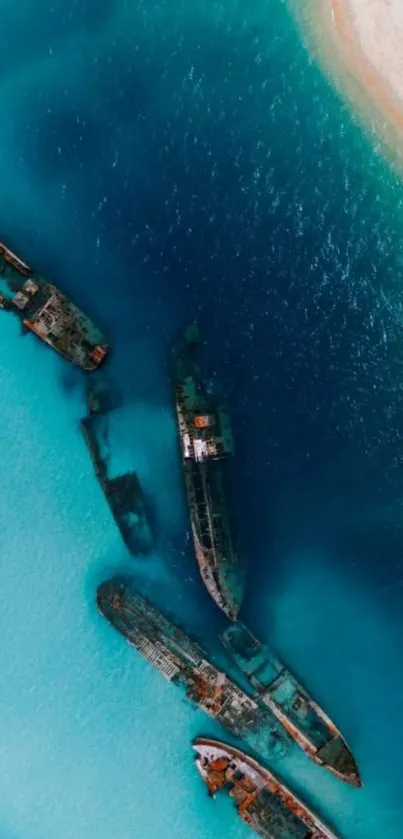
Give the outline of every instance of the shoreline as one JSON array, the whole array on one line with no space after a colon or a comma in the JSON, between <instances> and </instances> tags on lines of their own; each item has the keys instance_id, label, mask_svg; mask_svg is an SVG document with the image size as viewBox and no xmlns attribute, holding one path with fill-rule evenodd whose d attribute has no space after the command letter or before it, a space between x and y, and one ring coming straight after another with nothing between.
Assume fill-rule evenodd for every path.
<instances>
[{"instance_id":1,"label":"shoreline","mask_svg":"<svg viewBox=\"0 0 403 839\"><path fill-rule=\"evenodd\" d=\"M385 0L363 0L330 0L330 14L336 37L347 61L380 111L395 124L399 130L403 130L403 60L402 62L402 77L399 91L396 79L399 56L396 50L389 52L389 58L386 62L383 50L387 49L390 43L385 36L391 33L376 27L378 22L376 11L371 18L369 8L379 11L383 7L393 8L393 0L389 0L388 6ZM371 39L375 36L371 29L377 29L377 47ZM357 16L357 11L361 7L361 17ZM403 54L403 25L401 46ZM368 54L372 46L372 55Z\"/></svg>"},{"instance_id":2,"label":"shoreline","mask_svg":"<svg viewBox=\"0 0 403 839\"><path fill-rule=\"evenodd\" d=\"M309 0L302 14L297 8L295 0L291 0L291 10L309 49L344 100L348 101L359 121L365 125L371 136L382 144L387 156L403 173L403 4L398 9L398 0L322 0ZM394 27L394 15L400 26Z\"/></svg>"}]
</instances>

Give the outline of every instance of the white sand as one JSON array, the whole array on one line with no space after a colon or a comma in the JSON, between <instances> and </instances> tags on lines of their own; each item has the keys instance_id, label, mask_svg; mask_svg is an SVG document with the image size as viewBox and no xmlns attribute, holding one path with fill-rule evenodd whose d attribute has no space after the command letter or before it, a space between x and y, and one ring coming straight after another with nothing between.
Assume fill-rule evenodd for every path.
<instances>
[{"instance_id":1,"label":"white sand","mask_svg":"<svg viewBox=\"0 0 403 839\"><path fill-rule=\"evenodd\" d=\"M345 14L350 6L352 21L361 49L368 60L383 79L390 84L397 95L403 100L403 0L344 0ZM343 0L333 0L341 9L343 5Z\"/></svg>"},{"instance_id":2,"label":"white sand","mask_svg":"<svg viewBox=\"0 0 403 839\"><path fill-rule=\"evenodd\" d=\"M343 54L343 58L360 83L364 85L367 92L384 114L392 120L401 130L403 126L403 0L331 0L331 26Z\"/></svg>"}]
</instances>

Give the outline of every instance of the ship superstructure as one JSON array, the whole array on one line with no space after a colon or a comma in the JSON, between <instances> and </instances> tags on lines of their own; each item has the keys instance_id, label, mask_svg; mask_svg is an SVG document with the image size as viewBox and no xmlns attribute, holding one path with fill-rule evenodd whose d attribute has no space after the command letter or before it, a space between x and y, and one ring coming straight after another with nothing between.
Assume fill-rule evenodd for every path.
<instances>
[{"instance_id":1,"label":"ship superstructure","mask_svg":"<svg viewBox=\"0 0 403 839\"><path fill-rule=\"evenodd\" d=\"M255 760L239 750L220 741L199 737L193 744L196 754L196 765L200 774L207 786L209 792L213 797L220 789L227 789L236 804L238 814L241 819L265 839L336 839L334 833L292 792L274 775Z\"/></svg>"},{"instance_id":2,"label":"ship superstructure","mask_svg":"<svg viewBox=\"0 0 403 839\"><path fill-rule=\"evenodd\" d=\"M187 697L208 714L218 720L237 737L253 731L262 736L267 744L271 746L271 737L275 737L274 747L281 737L276 729L278 723L267 710L248 695L207 659L201 647L164 616L145 599L119 580L111 580L100 584L97 593L97 602L99 610L107 619L128 641L148 661L168 680L184 688Z\"/></svg>"},{"instance_id":3,"label":"ship superstructure","mask_svg":"<svg viewBox=\"0 0 403 839\"><path fill-rule=\"evenodd\" d=\"M46 281L35 272L1 242L0 245L0 308L12 311L17 314L25 327L67 359L87 371L94 371L104 359L108 350L108 346L103 335L85 315L53 284Z\"/></svg>"},{"instance_id":4,"label":"ship superstructure","mask_svg":"<svg viewBox=\"0 0 403 839\"><path fill-rule=\"evenodd\" d=\"M203 380L194 362L194 352L198 344L198 332L194 329L186 331L183 343L174 350L174 368L175 402L186 491L195 551L202 579L215 602L231 620L236 620L244 595L245 574L240 555L235 544L227 499L229 479L226 462L233 453L233 442L228 414L224 405L211 385Z\"/></svg>"},{"instance_id":5,"label":"ship superstructure","mask_svg":"<svg viewBox=\"0 0 403 839\"><path fill-rule=\"evenodd\" d=\"M342 780L358 788L362 783L356 762L346 742L337 727L266 644L262 644L242 623L238 622L222 633L220 637L224 646L230 653L238 666L246 676L258 697L263 701L297 743L314 762L326 768Z\"/></svg>"}]
</instances>

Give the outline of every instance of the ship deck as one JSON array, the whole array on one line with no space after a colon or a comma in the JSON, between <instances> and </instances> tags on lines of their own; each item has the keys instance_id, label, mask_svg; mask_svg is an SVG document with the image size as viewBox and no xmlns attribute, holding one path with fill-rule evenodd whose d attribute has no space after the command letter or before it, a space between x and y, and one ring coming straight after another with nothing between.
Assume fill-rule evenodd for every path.
<instances>
[{"instance_id":1,"label":"ship deck","mask_svg":"<svg viewBox=\"0 0 403 839\"><path fill-rule=\"evenodd\" d=\"M193 748L202 759L206 755L208 763L222 757L233 761L230 769L236 773L237 770L249 777L258 790L262 806L261 817L267 816L267 832L262 831L261 835L270 839L336 839L335 834L281 781L269 770L254 759L240 750L223 742L209 738L199 737L193 742ZM198 769L207 784L208 769L203 769L203 764L198 762Z\"/></svg>"}]
</instances>

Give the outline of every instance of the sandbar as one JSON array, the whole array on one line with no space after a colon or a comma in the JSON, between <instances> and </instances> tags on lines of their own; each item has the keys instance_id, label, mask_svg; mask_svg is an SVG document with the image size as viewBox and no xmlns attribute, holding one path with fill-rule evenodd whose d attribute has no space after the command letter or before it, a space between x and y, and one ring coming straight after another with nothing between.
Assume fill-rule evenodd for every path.
<instances>
[{"instance_id":1,"label":"sandbar","mask_svg":"<svg viewBox=\"0 0 403 839\"><path fill-rule=\"evenodd\" d=\"M403 0L307 0L305 17L309 17L309 28L314 35L321 58L331 71L335 71L346 92L356 104L360 98L359 109L364 108L374 127L380 128L390 141L390 127L399 133L399 158L403 149Z\"/></svg>"},{"instance_id":2,"label":"sandbar","mask_svg":"<svg viewBox=\"0 0 403 839\"><path fill-rule=\"evenodd\" d=\"M367 91L375 100L386 116L398 121L399 126L403 126L403 0L331 0L331 14L336 36L342 40L347 59L359 78L367 86Z\"/></svg>"}]
</instances>

